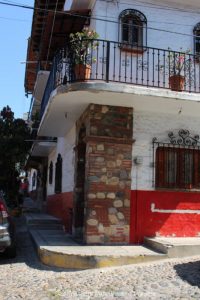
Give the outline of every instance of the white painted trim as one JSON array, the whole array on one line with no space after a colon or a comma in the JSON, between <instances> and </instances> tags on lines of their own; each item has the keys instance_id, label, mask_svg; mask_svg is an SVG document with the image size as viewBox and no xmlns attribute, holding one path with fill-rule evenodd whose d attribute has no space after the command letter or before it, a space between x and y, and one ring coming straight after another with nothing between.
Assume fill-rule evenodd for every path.
<instances>
[{"instance_id":1,"label":"white painted trim","mask_svg":"<svg viewBox=\"0 0 200 300\"><path fill-rule=\"evenodd\" d=\"M155 203L151 203L151 212L156 213L154 212L161 213L169 213L184 214L200 214L200 210L184 209L161 209L155 208Z\"/></svg>"}]
</instances>

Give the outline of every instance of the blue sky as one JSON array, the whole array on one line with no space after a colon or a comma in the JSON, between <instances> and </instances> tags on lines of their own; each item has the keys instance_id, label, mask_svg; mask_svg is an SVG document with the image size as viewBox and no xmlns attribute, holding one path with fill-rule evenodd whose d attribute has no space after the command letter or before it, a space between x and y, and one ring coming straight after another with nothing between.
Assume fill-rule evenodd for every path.
<instances>
[{"instance_id":1,"label":"blue sky","mask_svg":"<svg viewBox=\"0 0 200 300\"><path fill-rule=\"evenodd\" d=\"M0 4L0 36L1 40L0 55L0 111L4 106L9 105L15 114L15 118L22 118L24 113L29 111L31 97L27 98L25 95L24 85L25 65L21 62L25 62L26 58L27 44L27 40L31 32L32 18L33 10L24 9ZM34 0L14 0L12 1L5 1L3 2L22 4L30 6L33 6Z\"/></svg>"}]
</instances>

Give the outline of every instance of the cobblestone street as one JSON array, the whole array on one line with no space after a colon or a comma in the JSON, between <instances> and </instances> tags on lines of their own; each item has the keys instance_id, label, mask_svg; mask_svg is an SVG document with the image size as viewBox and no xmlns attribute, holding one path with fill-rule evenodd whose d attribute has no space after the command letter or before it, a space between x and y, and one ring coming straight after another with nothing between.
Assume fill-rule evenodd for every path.
<instances>
[{"instance_id":1,"label":"cobblestone street","mask_svg":"<svg viewBox=\"0 0 200 300\"><path fill-rule=\"evenodd\" d=\"M67 299L71 300L76 299L88 299L97 300L106 299L106 300L119 299L200 299L200 257L187 258L178 260L168 260L150 263L103 269L76 271L68 271L61 269L49 267L41 264L37 257L23 220L24 219L17 219L18 237L18 254L17 258L13 260L9 260L2 256L0 258L0 300L25 299L44 299L42 300L53 299L58 300L63 299Z\"/></svg>"}]
</instances>

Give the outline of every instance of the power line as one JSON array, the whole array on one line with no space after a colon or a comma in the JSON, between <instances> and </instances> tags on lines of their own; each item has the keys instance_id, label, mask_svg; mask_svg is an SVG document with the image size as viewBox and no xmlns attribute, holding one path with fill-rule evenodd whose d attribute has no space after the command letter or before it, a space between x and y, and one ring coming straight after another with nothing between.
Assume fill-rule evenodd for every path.
<instances>
[{"instance_id":1,"label":"power line","mask_svg":"<svg viewBox=\"0 0 200 300\"><path fill-rule=\"evenodd\" d=\"M144 7L155 8L163 10L175 10L181 12L185 12L199 14L200 12L200 10L198 13L196 9L195 11L193 10L187 10L186 12L186 10L175 7L172 8L172 7L165 5L161 5L150 2L146 2L141 0L142 1L135 1L135 6L140 6ZM129 3L127 2L121 2L120 0L120 4L123 4L130 5L130 1ZM99 0L105 2L108 0ZM144 4L141 4L142 3ZM151 5L148 5L149 4Z\"/></svg>"},{"instance_id":2,"label":"power line","mask_svg":"<svg viewBox=\"0 0 200 300\"><path fill-rule=\"evenodd\" d=\"M50 40L48 48L46 61L47 61L48 61L50 49L52 41L53 32L55 21L56 14L57 10L58 0L57 0L54 13L52 26L51 31ZM47 63L47 62L46 62L45 69L46 71Z\"/></svg>"},{"instance_id":3,"label":"power line","mask_svg":"<svg viewBox=\"0 0 200 300\"><path fill-rule=\"evenodd\" d=\"M5 5L17 7L21 8L28 9L36 11L49 12L53 12L54 14L54 10L38 8L35 8L30 6L18 4L5 3L5 2L0 1L0 4ZM185 36L196 37L192 34L182 33L181 32L171 31L170 30L157 28L151 27L148 26L147 29L157 31L174 34ZM78 14L72 13L64 11L57 11L56 14L62 14L74 17L84 18L86 19L89 17ZM90 16L89 18L92 20L101 21L109 23L119 24L117 23L119 22L110 20L94 17ZM138 27L142 27L143 26L137 25ZM131 26L128 24L127 24L127 25ZM134 25L135 27L137 26L135 25ZM123 24L125 24L124 22Z\"/></svg>"}]
</instances>

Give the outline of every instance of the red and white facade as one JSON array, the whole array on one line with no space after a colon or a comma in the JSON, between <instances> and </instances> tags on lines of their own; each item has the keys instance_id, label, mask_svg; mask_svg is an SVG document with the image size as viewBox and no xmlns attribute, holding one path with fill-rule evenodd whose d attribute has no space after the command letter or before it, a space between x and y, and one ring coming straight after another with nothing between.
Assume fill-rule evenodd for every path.
<instances>
[{"instance_id":1,"label":"red and white facade","mask_svg":"<svg viewBox=\"0 0 200 300\"><path fill-rule=\"evenodd\" d=\"M59 9L68 13L64 21L58 18L55 23L52 48L57 45L63 34L69 35L71 31L61 26L62 21L79 31L86 25L100 34L98 45L94 51L95 61L92 65L92 74L88 81L77 81L70 72L74 60L64 52L50 70L50 64L42 62L41 69L33 79L28 65L26 72L26 89L34 95L32 114L41 106L41 115L37 139L32 148L32 159L40 157L39 167L43 176L43 194L47 203L47 212L62 218L67 232L89 244L142 243L145 236L150 237L158 236L169 237L192 237L200 235L200 152L199 146L200 124L200 91L198 49L198 35L194 38L193 33L198 34L199 16L195 11L200 8L199 1L193 0L189 4L185 1L150 1L133 3L132 1L88 1L59 1ZM189 76L185 81L183 91L171 90L169 84L169 48L173 51L184 51L191 49L189 56L182 56L189 61L189 75L183 66L183 74ZM40 60L44 61L49 48L50 34L39 42L35 37L39 18L36 13L33 18L32 34L28 51L28 58L34 57L37 47L42 50ZM130 27L122 27L120 16L133 27L143 28L131 36ZM42 25L50 32L52 15ZM174 57L183 55L178 52L173 52ZM53 61L53 51L48 59ZM53 9L56 1L50 1ZM64 31L59 35L59 27ZM83 23L83 15L87 17ZM75 17L76 13L82 18ZM39 5L36 0L35 6Z\"/></svg>"}]
</instances>

